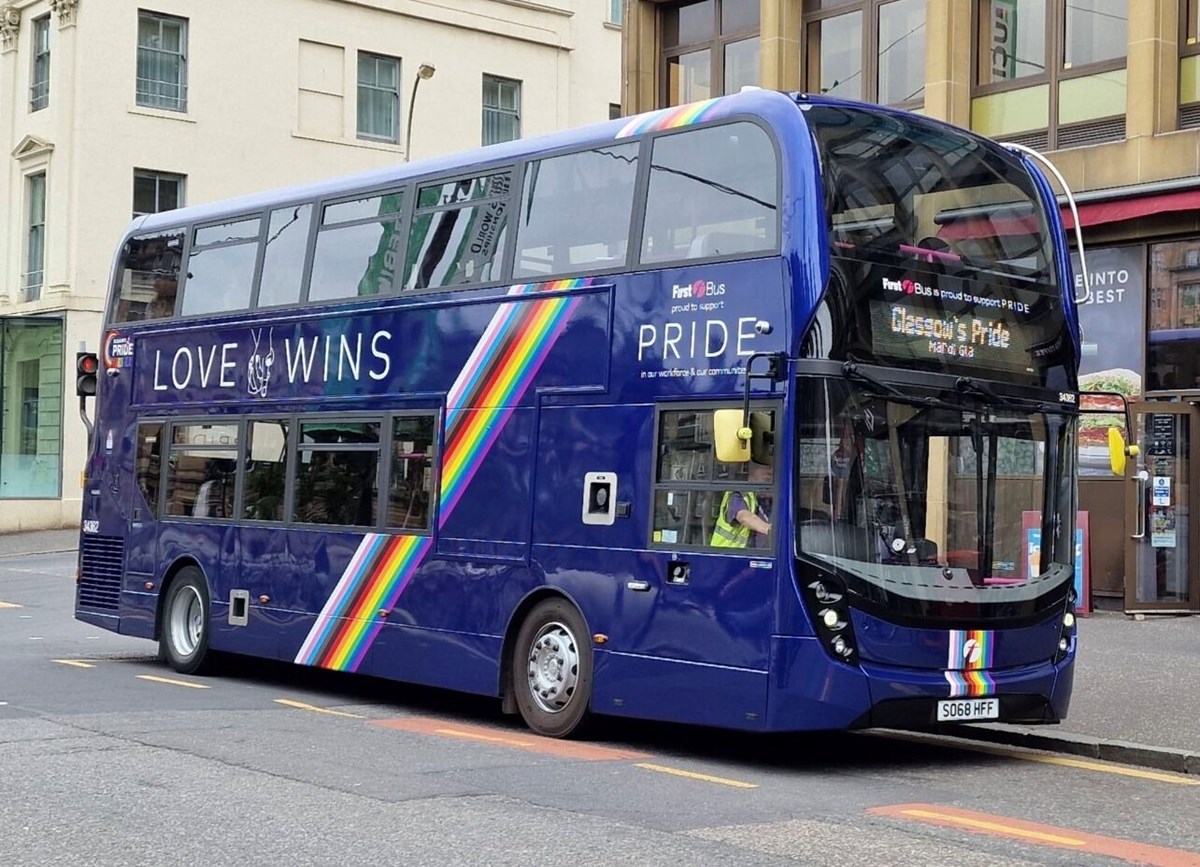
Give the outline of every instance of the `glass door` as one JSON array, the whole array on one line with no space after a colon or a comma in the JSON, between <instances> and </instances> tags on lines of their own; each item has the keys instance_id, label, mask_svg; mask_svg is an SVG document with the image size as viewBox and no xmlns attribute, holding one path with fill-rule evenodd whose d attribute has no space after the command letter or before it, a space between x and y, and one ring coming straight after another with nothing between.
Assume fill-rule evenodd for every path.
<instances>
[{"instance_id":1,"label":"glass door","mask_svg":"<svg viewBox=\"0 0 1200 867\"><path fill-rule=\"evenodd\" d=\"M1198 522L1191 517L1195 507L1195 493L1200 487L1192 477L1196 471L1191 456L1197 453L1197 437L1200 432L1200 410L1187 403L1150 402L1131 404L1135 430L1133 440L1140 448L1139 456L1128 463L1126 485L1128 505L1125 583L1125 608L1127 612L1200 612L1200 570L1189 568L1200 547L1197 542Z\"/></svg>"}]
</instances>

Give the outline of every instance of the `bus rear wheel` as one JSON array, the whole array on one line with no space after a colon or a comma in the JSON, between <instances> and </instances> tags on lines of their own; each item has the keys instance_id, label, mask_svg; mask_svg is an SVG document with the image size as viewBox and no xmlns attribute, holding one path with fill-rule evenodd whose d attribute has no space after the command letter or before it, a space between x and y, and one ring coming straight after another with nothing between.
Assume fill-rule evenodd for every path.
<instances>
[{"instance_id":1,"label":"bus rear wheel","mask_svg":"<svg viewBox=\"0 0 1200 867\"><path fill-rule=\"evenodd\" d=\"M208 648L211 631L210 608L207 586L203 575L196 566L188 566L180 571L170 585L163 607L160 628L160 654L176 672L187 674L200 674L210 666L212 654Z\"/></svg>"},{"instance_id":2,"label":"bus rear wheel","mask_svg":"<svg viewBox=\"0 0 1200 867\"><path fill-rule=\"evenodd\" d=\"M560 738L578 734L589 713L592 681L592 651L584 620L576 608L563 598L545 600L534 607L523 622L514 645L511 668L513 694L523 719L530 728L541 735Z\"/></svg>"}]
</instances>

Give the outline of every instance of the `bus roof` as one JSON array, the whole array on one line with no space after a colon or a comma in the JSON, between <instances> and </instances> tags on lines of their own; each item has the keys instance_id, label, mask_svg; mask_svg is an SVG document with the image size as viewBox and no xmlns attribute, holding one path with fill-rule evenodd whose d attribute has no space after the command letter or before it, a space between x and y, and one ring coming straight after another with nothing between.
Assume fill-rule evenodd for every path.
<instances>
[{"instance_id":1,"label":"bus roof","mask_svg":"<svg viewBox=\"0 0 1200 867\"><path fill-rule=\"evenodd\" d=\"M224 216L263 210L274 205L306 200L312 200L455 170L471 171L475 167L504 163L554 150L615 141L628 136L741 114L776 114L784 106L796 106L793 97L778 91L748 89L739 93L678 107L657 110L639 115L513 141L325 179L310 183L275 189L144 216L130 224L126 236L193 223L219 219Z\"/></svg>"}]
</instances>

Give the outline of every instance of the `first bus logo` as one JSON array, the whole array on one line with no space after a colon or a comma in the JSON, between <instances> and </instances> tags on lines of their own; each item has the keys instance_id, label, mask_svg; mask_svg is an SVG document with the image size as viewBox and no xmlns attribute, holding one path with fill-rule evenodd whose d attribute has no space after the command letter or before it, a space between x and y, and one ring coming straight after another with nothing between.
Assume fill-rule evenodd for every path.
<instances>
[{"instance_id":1,"label":"first bus logo","mask_svg":"<svg viewBox=\"0 0 1200 867\"><path fill-rule=\"evenodd\" d=\"M134 341L132 337L122 336L115 330L111 330L105 334L102 354L105 367L109 369L116 369L129 367L133 364L134 350Z\"/></svg>"},{"instance_id":2,"label":"first bus logo","mask_svg":"<svg viewBox=\"0 0 1200 867\"><path fill-rule=\"evenodd\" d=\"M726 294L726 284L711 281L697 280L690 284L674 284L672 288L672 299L697 299L720 296Z\"/></svg>"}]
</instances>

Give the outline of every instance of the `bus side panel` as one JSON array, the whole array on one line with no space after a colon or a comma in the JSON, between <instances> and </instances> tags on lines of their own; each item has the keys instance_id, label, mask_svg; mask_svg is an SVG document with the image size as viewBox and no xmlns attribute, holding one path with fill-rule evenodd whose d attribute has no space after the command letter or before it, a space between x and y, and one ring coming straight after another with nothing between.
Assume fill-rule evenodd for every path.
<instances>
[{"instance_id":1,"label":"bus side panel","mask_svg":"<svg viewBox=\"0 0 1200 867\"><path fill-rule=\"evenodd\" d=\"M473 478L461 480L453 475L457 468L454 455L443 456L441 487L465 485L456 504L447 502L444 493L442 509L453 508L442 520L437 541L437 554L462 557L498 558L523 562L527 554L530 529L530 496L534 463L534 426L536 413L533 408L521 407L512 412L482 460ZM401 601L405 608L416 605L411 611L414 622L473 631L496 631L502 622L491 616L485 621L465 620L455 606L446 604L444 596L413 596L418 587L410 586ZM460 417L469 426L477 411L465 409ZM492 431L482 431L482 438L494 435Z\"/></svg>"},{"instance_id":2,"label":"bus side panel","mask_svg":"<svg viewBox=\"0 0 1200 867\"><path fill-rule=\"evenodd\" d=\"M707 665L678 660L654 658L609 652L597 659L592 708L599 713L653 720L681 722L727 728L760 731L766 728L768 673Z\"/></svg>"},{"instance_id":3,"label":"bus side panel","mask_svg":"<svg viewBox=\"0 0 1200 867\"><path fill-rule=\"evenodd\" d=\"M239 571L238 540L239 528L229 524L193 521L163 521L159 527L159 565L156 573L159 577L158 589L163 590L162 578L182 559L195 560L204 574L214 603L209 618L215 622L218 612L215 602L228 599L230 588L243 585L237 584ZM237 647L222 647L214 644L214 649L236 651Z\"/></svg>"},{"instance_id":4,"label":"bus side panel","mask_svg":"<svg viewBox=\"0 0 1200 867\"><path fill-rule=\"evenodd\" d=\"M861 670L832 661L815 637L775 636L772 641L772 658L767 729L774 731L822 730L845 729L861 717L871 706L871 695L867 678Z\"/></svg>"},{"instance_id":5,"label":"bus side panel","mask_svg":"<svg viewBox=\"0 0 1200 867\"><path fill-rule=\"evenodd\" d=\"M596 670L594 707L599 711L707 724L756 728L766 709L766 678L774 580L771 559L701 552L648 550L652 501L655 407L574 406L543 409L539 449L546 461L539 467L534 554L551 583L562 583L579 603L591 633L605 633L604 662ZM628 505L629 517L616 517L610 526L583 523L584 475L590 471L616 474L615 503ZM666 581L671 564L680 560L690 564L690 577L680 585Z\"/></svg>"}]
</instances>

